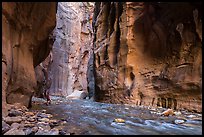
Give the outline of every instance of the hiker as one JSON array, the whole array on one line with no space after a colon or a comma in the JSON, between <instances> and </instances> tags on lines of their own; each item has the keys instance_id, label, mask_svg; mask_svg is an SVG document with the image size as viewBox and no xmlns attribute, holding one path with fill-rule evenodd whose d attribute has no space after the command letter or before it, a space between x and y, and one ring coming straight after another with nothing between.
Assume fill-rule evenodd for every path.
<instances>
[{"instance_id":1,"label":"hiker","mask_svg":"<svg viewBox=\"0 0 204 137\"><path fill-rule=\"evenodd\" d=\"M48 78L48 74L44 67L41 65L42 66L42 70L44 74L43 87L43 98L46 99L46 105L51 104L51 101L49 92L48 88L49 89L51 85L51 79Z\"/></svg>"}]
</instances>

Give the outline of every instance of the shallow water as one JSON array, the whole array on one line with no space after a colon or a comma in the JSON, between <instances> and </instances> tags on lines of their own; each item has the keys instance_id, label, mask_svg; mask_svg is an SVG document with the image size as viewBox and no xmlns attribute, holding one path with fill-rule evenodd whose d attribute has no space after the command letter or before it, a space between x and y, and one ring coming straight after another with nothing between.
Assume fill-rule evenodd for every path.
<instances>
[{"instance_id":1,"label":"shallow water","mask_svg":"<svg viewBox=\"0 0 204 137\"><path fill-rule=\"evenodd\" d=\"M185 112L185 115L176 116L172 116L166 117L151 113L152 111L146 108L142 107L126 105L116 104L110 104L104 103L94 102L90 100L79 100L75 99L71 100L63 99L65 98L52 97L52 104L48 106L42 104L43 100L35 101L37 102L41 102L41 104L34 103L32 110L33 109L46 109L48 113L52 114L54 118L59 120L63 119L67 121L63 128L67 131L65 132L77 135L202 135L202 114L195 114L196 118L192 119L187 117L190 113ZM175 124L174 120L182 118L186 121L182 124ZM114 122L114 118L120 118L126 121L123 123L118 123ZM55 104L58 102L60 104Z\"/></svg>"}]
</instances>

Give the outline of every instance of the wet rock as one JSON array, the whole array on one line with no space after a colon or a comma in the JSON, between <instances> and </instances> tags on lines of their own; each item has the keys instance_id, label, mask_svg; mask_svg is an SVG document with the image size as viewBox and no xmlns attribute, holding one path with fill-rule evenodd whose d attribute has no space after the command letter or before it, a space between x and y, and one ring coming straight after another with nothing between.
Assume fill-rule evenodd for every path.
<instances>
[{"instance_id":1,"label":"wet rock","mask_svg":"<svg viewBox=\"0 0 204 137\"><path fill-rule=\"evenodd\" d=\"M38 121L45 122L49 122L49 119L47 118L42 118L37 120L40 120Z\"/></svg>"},{"instance_id":2,"label":"wet rock","mask_svg":"<svg viewBox=\"0 0 204 137\"><path fill-rule=\"evenodd\" d=\"M193 115L188 115L187 118L195 118L197 116Z\"/></svg>"},{"instance_id":3,"label":"wet rock","mask_svg":"<svg viewBox=\"0 0 204 137\"><path fill-rule=\"evenodd\" d=\"M31 123L27 121L24 123L24 127L34 127L36 125L33 123Z\"/></svg>"},{"instance_id":4,"label":"wet rock","mask_svg":"<svg viewBox=\"0 0 204 137\"><path fill-rule=\"evenodd\" d=\"M23 130L26 136L27 135L32 135L32 129L31 128L27 128Z\"/></svg>"},{"instance_id":5,"label":"wet rock","mask_svg":"<svg viewBox=\"0 0 204 137\"><path fill-rule=\"evenodd\" d=\"M49 130L45 130L40 128L39 129L35 135L59 135L59 130L54 128L54 129Z\"/></svg>"},{"instance_id":6,"label":"wet rock","mask_svg":"<svg viewBox=\"0 0 204 137\"><path fill-rule=\"evenodd\" d=\"M66 121L62 121L61 123L62 125L68 123Z\"/></svg>"},{"instance_id":7,"label":"wet rock","mask_svg":"<svg viewBox=\"0 0 204 137\"><path fill-rule=\"evenodd\" d=\"M116 118L115 120L114 118L114 122L119 123L125 123L125 120L120 118Z\"/></svg>"},{"instance_id":8,"label":"wet rock","mask_svg":"<svg viewBox=\"0 0 204 137\"><path fill-rule=\"evenodd\" d=\"M27 112L28 110L29 109L25 106L21 106L21 108L23 112Z\"/></svg>"},{"instance_id":9,"label":"wet rock","mask_svg":"<svg viewBox=\"0 0 204 137\"><path fill-rule=\"evenodd\" d=\"M49 130L46 130L39 128L37 132L36 131L35 135L49 135L48 132L49 134Z\"/></svg>"},{"instance_id":10,"label":"wet rock","mask_svg":"<svg viewBox=\"0 0 204 137\"><path fill-rule=\"evenodd\" d=\"M28 123L23 125L25 126L23 127L34 127L35 125L36 124Z\"/></svg>"},{"instance_id":11,"label":"wet rock","mask_svg":"<svg viewBox=\"0 0 204 137\"><path fill-rule=\"evenodd\" d=\"M11 128L15 128L18 129L21 125L22 124L16 123L12 123L11 126Z\"/></svg>"},{"instance_id":12,"label":"wet rock","mask_svg":"<svg viewBox=\"0 0 204 137\"><path fill-rule=\"evenodd\" d=\"M4 134L5 135L25 135L25 132L21 129L17 129L13 128L11 129Z\"/></svg>"},{"instance_id":13,"label":"wet rock","mask_svg":"<svg viewBox=\"0 0 204 137\"><path fill-rule=\"evenodd\" d=\"M59 135L59 130L55 128L51 129L48 133L48 135Z\"/></svg>"},{"instance_id":14,"label":"wet rock","mask_svg":"<svg viewBox=\"0 0 204 137\"><path fill-rule=\"evenodd\" d=\"M50 114L43 113L39 113L38 112L37 117L46 118L51 118L53 116Z\"/></svg>"},{"instance_id":15,"label":"wet rock","mask_svg":"<svg viewBox=\"0 0 204 137\"><path fill-rule=\"evenodd\" d=\"M58 121L56 120L50 120L49 123L51 128L52 128L59 125Z\"/></svg>"},{"instance_id":16,"label":"wet rock","mask_svg":"<svg viewBox=\"0 0 204 137\"><path fill-rule=\"evenodd\" d=\"M66 131L62 130L59 130L59 135L66 135L67 134Z\"/></svg>"},{"instance_id":17,"label":"wet rock","mask_svg":"<svg viewBox=\"0 0 204 137\"><path fill-rule=\"evenodd\" d=\"M178 111L173 113L177 116L178 116L182 114L180 111Z\"/></svg>"},{"instance_id":18,"label":"wet rock","mask_svg":"<svg viewBox=\"0 0 204 137\"><path fill-rule=\"evenodd\" d=\"M162 115L167 116L174 115L174 113L173 109L168 109L162 113Z\"/></svg>"},{"instance_id":19,"label":"wet rock","mask_svg":"<svg viewBox=\"0 0 204 137\"><path fill-rule=\"evenodd\" d=\"M38 121L37 126L41 131L41 129L44 130L50 130L51 128L48 123L43 122L39 122Z\"/></svg>"},{"instance_id":20,"label":"wet rock","mask_svg":"<svg viewBox=\"0 0 204 137\"><path fill-rule=\"evenodd\" d=\"M173 122L176 124L181 124L185 122L186 121L182 120L177 119Z\"/></svg>"},{"instance_id":21,"label":"wet rock","mask_svg":"<svg viewBox=\"0 0 204 137\"><path fill-rule=\"evenodd\" d=\"M15 116L21 116L23 113L22 112L18 110L13 110L13 109L9 111L8 116L12 117Z\"/></svg>"},{"instance_id":22,"label":"wet rock","mask_svg":"<svg viewBox=\"0 0 204 137\"><path fill-rule=\"evenodd\" d=\"M9 130L12 128L8 125L8 124L3 121L2 122L2 134L3 134Z\"/></svg>"},{"instance_id":23,"label":"wet rock","mask_svg":"<svg viewBox=\"0 0 204 137\"><path fill-rule=\"evenodd\" d=\"M28 118L27 121L32 122L36 121L35 120L34 118Z\"/></svg>"},{"instance_id":24,"label":"wet rock","mask_svg":"<svg viewBox=\"0 0 204 137\"><path fill-rule=\"evenodd\" d=\"M40 111L43 113L45 113L47 111L43 109L43 110Z\"/></svg>"},{"instance_id":25,"label":"wet rock","mask_svg":"<svg viewBox=\"0 0 204 137\"><path fill-rule=\"evenodd\" d=\"M25 112L25 115L28 116L34 116L35 115L34 112Z\"/></svg>"},{"instance_id":26,"label":"wet rock","mask_svg":"<svg viewBox=\"0 0 204 137\"><path fill-rule=\"evenodd\" d=\"M67 98L72 99L85 99L87 95L88 94L84 91L75 90L73 93L68 96L67 97Z\"/></svg>"},{"instance_id":27,"label":"wet rock","mask_svg":"<svg viewBox=\"0 0 204 137\"><path fill-rule=\"evenodd\" d=\"M38 127L33 127L32 130L33 133L36 133L38 131Z\"/></svg>"},{"instance_id":28,"label":"wet rock","mask_svg":"<svg viewBox=\"0 0 204 137\"><path fill-rule=\"evenodd\" d=\"M20 123L22 120L20 116L16 116L18 117L7 117L5 118L5 122L9 124L10 125L13 123Z\"/></svg>"},{"instance_id":29,"label":"wet rock","mask_svg":"<svg viewBox=\"0 0 204 137\"><path fill-rule=\"evenodd\" d=\"M24 121L28 118L25 116L23 116L21 117L22 121Z\"/></svg>"}]
</instances>

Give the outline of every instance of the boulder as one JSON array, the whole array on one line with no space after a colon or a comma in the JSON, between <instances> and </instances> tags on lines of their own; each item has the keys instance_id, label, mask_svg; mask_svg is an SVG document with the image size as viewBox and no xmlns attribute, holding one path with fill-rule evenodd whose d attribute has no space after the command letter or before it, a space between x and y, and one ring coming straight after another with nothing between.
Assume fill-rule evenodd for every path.
<instances>
[{"instance_id":1,"label":"boulder","mask_svg":"<svg viewBox=\"0 0 204 137\"><path fill-rule=\"evenodd\" d=\"M80 91L76 90L71 94L66 97L66 98L71 99L85 99L87 96L87 92L84 91Z\"/></svg>"}]
</instances>

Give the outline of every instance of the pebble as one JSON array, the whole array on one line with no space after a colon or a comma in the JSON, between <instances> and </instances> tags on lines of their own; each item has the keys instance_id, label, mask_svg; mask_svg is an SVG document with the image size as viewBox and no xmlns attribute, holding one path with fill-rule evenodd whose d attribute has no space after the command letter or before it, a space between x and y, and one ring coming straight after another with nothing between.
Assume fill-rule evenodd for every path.
<instances>
[{"instance_id":1,"label":"pebble","mask_svg":"<svg viewBox=\"0 0 204 137\"><path fill-rule=\"evenodd\" d=\"M5 118L5 122L9 124L10 125L13 123L20 123L22 121L21 116L13 117L9 117L9 116Z\"/></svg>"},{"instance_id":2,"label":"pebble","mask_svg":"<svg viewBox=\"0 0 204 137\"><path fill-rule=\"evenodd\" d=\"M36 133L38 131L38 127L33 127L32 130L33 133Z\"/></svg>"},{"instance_id":3,"label":"pebble","mask_svg":"<svg viewBox=\"0 0 204 137\"><path fill-rule=\"evenodd\" d=\"M173 122L176 124L181 124L185 122L186 121L182 120L177 119Z\"/></svg>"},{"instance_id":4,"label":"pebble","mask_svg":"<svg viewBox=\"0 0 204 137\"><path fill-rule=\"evenodd\" d=\"M48 134L49 135L59 135L59 130L55 128L54 128L50 130Z\"/></svg>"},{"instance_id":5,"label":"pebble","mask_svg":"<svg viewBox=\"0 0 204 137\"><path fill-rule=\"evenodd\" d=\"M49 122L49 119L47 118L42 118L37 120L44 122Z\"/></svg>"},{"instance_id":6,"label":"pebble","mask_svg":"<svg viewBox=\"0 0 204 137\"><path fill-rule=\"evenodd\" d=\"M8 124L3 121L2 122L2 134L3 134L9 130L12 128L8 125Z\"/></svg>"},{"instance_id":7,"label":"pebble","mask_svg":"<svg viewBox=\"0 0 204 137\"><path fill-rule=\"evenodd\" d=\"M31 135L32 133L32 129L30 128L26 128L24 131L25 135Z\"/></svg>"},{"instance_id":8,"label":"pebble","mask_svg":"<svg viewBox=\"0 0 204 137\"><path fill-rule=\"evenodd\" d=\"M23 127L34 127L36 125L32 123L27 123L23 125L25 126Z\"/></svg>"},{"instance_id":9,"label":"pebble","mask_svg":"<svg viewBox=\"0 0 204 137\"><path fill-rule=\"evenodd\" d=\"M25 132L21 129L17 129L13 128L11 129L4 134L5 135L25 135Z\"/></svg>"},{"instance_id":10,"label":"pebble","mask_svg":"<svg viewBox=\"0 0 204 137\"><path fill-rule=\"evenodd\" d=\"M195 118L197 116L193 115L188 115L187 118Z\"/></svg>"},{"instance_id":11,"label":"pebble","mask_svg":"<svg viewBox=\"0 0 204 137\"><path fill-rule=\"evenodd\" d=\"M13 109L9 111L8 116L12 117L16 116L20 116L24 113L23 112L16 110Z\"/></svg>"},{"instance_id":12,"label":"pebble","mask_svg":"<svg viewBox=\"0 0 204 137\"><path fill-rule=\"evenodd\" d=\"M46 130L50 130L51 128L48 123L42 122L38 122L37 125L38 128L41 129Z\"/></svg>"},{"instance_id":13,"label":"pebble","mask_svg":"<svg viewBox=\"0 0 204 137\"><path fill-rule=\"evenodd\" d=\"M49 134L49 130L46 130L39 128L37 132L36 131L35 135L49 135L48 132Z\"/></svg>"},{"instance_id":14,"label":"pebble","mask_svg":"<svg viewBox=\"0 0 204 137\"><path fill-rule=\"evenodd\" d=\"M12 123L11 126L11 128L16 128L16 129L20 127L22 125L18 123Z\"/></svg>"},{"instance_id":15,"label":"pebble","mask_svg":"<svg viewBox=\"0 0 204 137\"><path fill-rule=\"evenodd\" d=\"M114 122L120 123L124 123L125 121L125 120L120 118L116 118L115 120L114 118Z\"/></svg>"},{"instance_id":16,"label":"pebble","mask_svg":"<svg viewBox=\"0 0 204 137\"><path fill-rule=\"evenodd\" d=\"M20 118L24 121L28 118L24 116L23 116Z\"/></svg>"},{"instance_id":17,"label":"pebble","mask_svg":"<svg viewBox=\"0 0 204 137\"><path fill-rule=\"evenodd\" d=\"M56 120L50 120L49 123L51 128L52 128L59 125L58 121Z\"/></svg>"},{"instance_id":18,"label":"pebble","mask_svg":"<svg viewBox=\"0 0 204 137\"><path fill-rule=\"evenodd\" d=\"M66 131L62 130L59 130L59 135L66 135Z\"/></svg>"},{"instance_id":19,"label":"pebble","mask_svg":"<svg viewBox=\"0 0 204 137\"><path fill-rule=\"evenodd\" d=\"M28 118L27 121L32 122L36 121L35 120L34 118Z\"/></svg>"},{"instance_id":20,"label":"pebble","mask_svg":"<svg viewBox=\"0 0 204 137\"><path fill-rule=\"evenodd\" d=\"M25 112L25 115L29 116L33 116L36 115L32 112Z\"/></svg>"},{"instance_id":21,"label":"pebble","mask_svg":"<svg viewBox=\"0 0 204 137\"><path fill-rule=\"evenodd\" d=\"M183 114L179 111L173 113L177 116Z\"/></svg>"},{"instance_id":22,"label":"pebble","mask_svg":"<svg viewBox=\"0 0 204 137\"><path fill-rule=\"evenodd\" d=\"M24 105L23 107L19 105L15 106L16 105L11 105L10 109L9 107L9 112L6 117L2 117L2 134L9 135L53 135L66 134L66 132L59 131L59 129L55 127L60 126L68 122L65 121L61 122L55 119L49 119L53 117L53 115L46 113L46 111L44 108L43 110L29 111Z\"/></svg>"},{"instance_id":23,"label":"pebble","mask_svg":"<svg viewBox=\"0 0 204 137\"><path fill-rule=\"evenodd\" d=\"M47 111L43 109L43 110L40 111L43 113L45 113Z\"/></svg>"},{"instance_id":24,"label":"pebble","mask_svg":"<svg viewBox=\"0 0 204 137\"><path fill-rule=\"evenodd\" d=\"M29 111L28 110L28 108L26 106L22 106L21 108L23 112Z\"/></svg>"},{"instance_id":25,"label":"pebble","mask_svg":"<svg viewBox=\"0 0 204 137\"><path fill-rule=\"evenodd\" d=\"M62 122L60 123L62 124L66 124L68 122L64 121Z\"/></svg>"},{"instance_id":26,"label":"pebble","mask_svg":"<svg viewBox=\"0 0 204 137\"><path fill-rule=\"evenodd\" d=\"M37 117L46 118L51 118L53 116L50 114L43 113L39 113L38 112Z\"/></svg>"},{"instance_id":27,"label":"pebble","mask_svg":"<svg viewBox=\"0 0 204 137\"><path fill-rule=\"evenodd\" d=\"M39 129L35 135L59 135L59 130L54 128L54 129L49 130Z\"/></svg>"}]
</instances>

